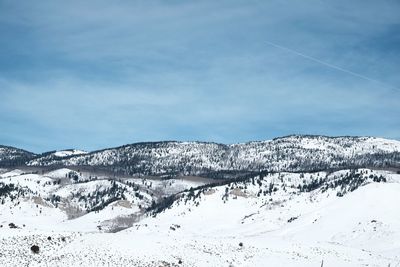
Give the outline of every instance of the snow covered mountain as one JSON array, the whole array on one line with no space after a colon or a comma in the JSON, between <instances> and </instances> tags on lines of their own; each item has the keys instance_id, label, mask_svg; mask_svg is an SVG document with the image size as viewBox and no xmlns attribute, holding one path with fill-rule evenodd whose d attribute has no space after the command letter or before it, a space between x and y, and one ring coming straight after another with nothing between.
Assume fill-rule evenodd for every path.
<instances>
[{"instance_id":1,"label":"snow covered mountain","mask_svg":"<svg viewBox=\"0 0 400 267\"><path fill-rule=\"evenodd\" d=\"M200 142L166 142L140 143L88 153L81 155L72 155L65 158L60 158L52 156L44 156L33 159L27 162L27 166L100 166L117 173L129 174L158 175L172 176L179 175L198 175L208 177L231 178L251 172L257 172L262 170L273 171L311 171L363 167L378 167L399 166L400 160L400 141L369 137L336 137L314 136L289 136L268 141L253 142L229 145Z\"/></svg>"},{"instance_id":2,"label":"snow covered mountain","mask_svg":"<svg viewBox=\"0 0 400 267\"><path fill-rule=\"evenodd\" d=\"M368 137L290 136L267 141L228 145L197 142L170 142L142 143L87 153L75 150L54 151L39 155L8 147L0 154L6 162L0 171L0 266L227 266L396 266L400 261L400 210L397 204L400 200L400 141Z\"/></svg>"},{"instance_id":3,"label":"snow covered mountain","mask_svg":"<svg viewBox=\"0 0 400 267\"><path fill-rule=\"evenodd\" d=\"M10 166L15 166L22 165L26 162L35 157L35 154L24 150L12 147L6 146L1 146L0 144L0 165L1 167Z\"/></svg>"}]
</instances>

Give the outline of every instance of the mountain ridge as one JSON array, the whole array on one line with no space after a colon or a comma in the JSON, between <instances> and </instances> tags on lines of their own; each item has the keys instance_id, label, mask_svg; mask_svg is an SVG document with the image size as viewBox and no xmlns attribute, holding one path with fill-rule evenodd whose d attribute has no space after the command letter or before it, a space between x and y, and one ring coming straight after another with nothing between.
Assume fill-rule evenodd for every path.
<instances>
[{"instance_id":1,"label":"mountain ridge","mask_svg":"<svg viewBox=\"0 0 400 267\"><path fill-rule=\"evenodd\" d=\"M143 144L173 143L194 143L213 144L229 146L254 143L268 142L295 137L304 137L317 138L319 137L331 139L346 138L352 138L356 139L361 138L369 138L380 139L389 141L400 142L400 140L393 138L389 138L377 136L359 135L339 135L335 136L314 134L290 134L267 139L253 140L241 142L229 143L218 142L214 141L188 140L169 140L147 141L141 141L114 146L92 150L87 151L88 154L99 152L101 152L105 150L114 149ZM0 148L5 148L16 149L30 153L38 156L59 151L68 151L75 150L86 151L79 148L68 148L57 150L52 150L46 151L39 153L31 151L27 149L21 148L14 145L4 145L0 144Z\"/></svg>"},{"instance_id":2,"label":"mountain ridge","mask_svg":"<svg viewBox=\"0 0 400 267\"><path fill-rule=\"evenodd\" d=\"M130 144L88 152L69 153L49 152L38 155L26 152L24 166L36 167L63 166L80 166L101 167L115 173L121 173L127 175L147 175L164 176L195 175L213 178L232 178L232 173L239 176L250 172L269 171L312 171L347 168L374 167L400 167L400 141L375 137L357 136L337 136L333 137L317 135L290 135L269 140L232 144L224 144L213 142L191 141L170 141L142 142ZM21 164L21 160L16 161Z\"/></svg>"}]
</instances>

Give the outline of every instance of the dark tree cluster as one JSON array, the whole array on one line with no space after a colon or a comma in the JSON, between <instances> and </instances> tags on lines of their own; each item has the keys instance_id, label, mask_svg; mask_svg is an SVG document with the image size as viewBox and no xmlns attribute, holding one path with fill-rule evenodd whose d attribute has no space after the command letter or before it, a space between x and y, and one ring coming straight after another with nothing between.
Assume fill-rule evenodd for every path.
<instances>
[{"instance_id":1,"label":"dark tree cluster","mask_svg":"<svg viewBox=\"0 0 400 267\"><path fill-rule=\"evenodd\" d=\"M0 194L1 204L5 204L5 201L8 197L12 202L20 197L24 197L27 193L32 193L32 191L26 188L22 188L14 185L15 184L6 184L2 182L0 182Z\"/></svg>"},{"instance_id":2,"label":"dark tree cluster","mask_svg":"<svg viewBox=\"0 0 400 267\"><path fill-rule=\"evenodd\" d=\"M68 178L74 181L74 182L78 182L80 177L78 173L74 171L71 171L66 174L66 178Z\"/></svg>"},{"instance_id":3,"label":"dark tree cluster","mask_svg":"<svg viewBox=\"0 0 400 267\"><path fill-rule=\"evenodd\" d=\"M300 192L310 192L319 188L325 183L325 179L319 178L314 178L316 179L312 179L309 183L307 183L304 181L303 185L299 185L298 188Z\"/></svg>"},{"instance_id":4,"label":"dark tree cluster","mask_svg":"<svg viewBox=\"0 0 400 267\"><path fill-rule=\"evenodd\" d=\"M318 178L313 179L309 182L299 186L299 192L309 192L320 188L323 193L329 189L339 189L337 193L338 196L342 196L348 192L351 192L357 189L361 186L369 182L386 182L386 178L381 175L380 176L373 174L368 175L365 173L360 172L356 172L356 170L353 170L337 178L332 181L326 181L326 179Z\"/></svg>"},{"instance_id":5,"label":"dark tree cluster","mask_svg":"<svg viewBox=\"0 0 400 267\"><path fill-rule=\"evenodd\" d=\"M170 195L172 196L164 197L159 201L157 202L153 201L150 207L149 206L146 210L150 215L155 216L158 214L171 207L175 201L176 200L178 199L178 196L174 195Z\"/></svg>"},{"instance_id":6,"label":"dark tree cluster","mask_svg":"<svg viewBox=\"0 0 400 267\"><path fill-rule=\"evenodd\" d=\"M61 202L61 197L57 195L54 194L49 197L45 199L50 202L57 208L59 203Z\"/></svg>"}]
</instances>

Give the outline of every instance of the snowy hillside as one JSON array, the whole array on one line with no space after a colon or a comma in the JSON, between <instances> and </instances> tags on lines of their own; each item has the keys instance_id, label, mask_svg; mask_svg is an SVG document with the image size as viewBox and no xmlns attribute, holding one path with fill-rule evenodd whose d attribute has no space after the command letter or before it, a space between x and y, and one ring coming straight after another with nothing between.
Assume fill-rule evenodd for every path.
<instances>
[{"instance_id":1,"label":"snowy hillside","mask_svg":"<svg viewBox=\"0 0 400 267\"><path fill-rule=\"evenodd\" d=\"M52 151L44 153L35 157L35 158L30 161L32 161L36 162L36 165L40 165L47 162L57 161L79 155L84 155L89 153L81 150L72 149L67 150L53 151Z\"/></svg>"},{"instance_id":2,"label":"snowy hillside","mask_svg":"<svg viewBox=\"0 0 400 267\"><path fill-rule=\"evenodd\" d=\"M41 157L28 161L27 166L100 166L114 172L132 175L136 174L151 175L198 175L213 178L236 177L249 172L257 172L262 170L273 171L309 171L364 167L400 167L400 141L369 137L336 137L314 136L289 136L268 141L254 142L229 145L199 142L167 142L141 143L93 152L83 155L71 156L67 158Z\"/></svg>"},{"instance_id":3,"label":"snowy hillside","mask_svg":"<svg viewBox=\"0 0 400 267\"><path fill-rule=\"evenodd\" d=\"M136 219L144 214L146 209L154 202L187 189L206 184L201 180L196 181L183 179L165 180L154 180L134 178L121 178L115 179L93 176L66 168L62 168L41 174L23 171L18 169L0 174L0 224L14 223L19 226L23 225L29 229L40 229L44 227L53 226L56 222L60 227L64 224L74 225L78 228L83 225L85 230L97 231L99 227L106 231L129 227ZM47 214L51 217L47 219L55 220L47 226L48 222L41 224L42 217ZM91 220L90 223L79 224L79 221ZM126 216L125 221L122 217Z\"/></svg>"},{"instance_id":4,"label":"snowy hillside","mask_svg":"<svg viewBox=\"0 0 400 267\"><path fill-rule=\"evenodd\" d=\"M400 187L400 141L368 137L289 136L272 140L229 145L199 142L173 142L141 143L87 153L78 150L54 151L39 155L12 148L3 148L1 156L6 164L0 165L0 266L213 266L397 266L400 262Z\"/></svg>"},{"instance_id":5,"label":"snowy hillside","mask_svg":"<svg viewBox=\"0 0 400 267\"><path fill-rule=\"evenodd\" d=\"M5 201L0 207L0 244L3 249L0 258L4 266L77 266L267 266L332 266L396 266L400 260L400 211L397 204L400 200L400 174L390 171L365 169L307 173L265 173L249 178L232 181L219 181L220 185L197 184L198 190L194 181L123 179L119 181L97 180L76 183L68 176L67 168L44 175L23 174L18 171L2 174L0 190ZM175 182L187 185L160 198L155 196L157 189L173 187ZM98 205L94 196L104 193L104 204L98 209L87 209ZM108 203L111 192L122 192L126 197ZM12 184L20 190L9 190L4 194L4 187ZM36 244L40 252L34 253L30 248ZM50 176L59 177L67 174L60 182ZM143 198L137 197L135 192L141 194ZM85 212L79 215L78 209Z\"/></svg>"},{"instance_id":6,"label":"snowy hillside","mask_svg":"<svg viewBox=\"0 0 400 267\"><path fill-rule=\"evenodd\" d=\"M53 153L54 156L62 158L63 157L67 157L77 155L87 154L88 152L80 150L72 149L68 150L65 150L57 151Z\"/></svg>"},{"instance_id":7,"label":"snowy hillside","mask_svg":"<svg viewBox=\"0 0 400 267\"><path fill-rule=\"evenodd\" d=\"M5 146L1 146L0 144L0 166L5 167L24 165L26 161L28 161L33 158L36 154L21 149Z\"/></svg>"},{"instance_id":8,"label":"snowy hillside","mask_svg":"<svg viewBox=\"0 0 400 267\"><path fill-rule=\"evenodd\" d=\"M279 175L267 176L245 184L234 184L205 190L200 193L196 191L187 193L168 209L154 218L148 218L133 228L126 230L132 236L140 236L144 239L153 238L153 243L162 242L158 246L164 253L155 252L151 254L155 258L163 256L172 243L174 253L169 254L169 262L177 262L179 258L189 266L320 266L323 260L325 266L385 266L397 264L400 260L400 211L396 204L399 199L400 190L399 175L376 173L378 177L382 175L392 182L385 183L367 182L354 191L350 191L342 197L337 196L345 187L340 186L327 189L323 186L309 192L298 193L295 188L282 184ZM283 181L290 179L295 187L302 183L299 176L291 174L284 174ZM330 175L327 179L332 182L346 175L342 172ZM369 170L362 170L364 176L372 175ZM145 259L145 255L137 251L138 257ZM272 181L272 193L268 190ZM311 176L304 175L307 181ZM161 240L173 240L167 243ZM269 191L264 195L265 190Z\"/></svg>"}]
</instances>

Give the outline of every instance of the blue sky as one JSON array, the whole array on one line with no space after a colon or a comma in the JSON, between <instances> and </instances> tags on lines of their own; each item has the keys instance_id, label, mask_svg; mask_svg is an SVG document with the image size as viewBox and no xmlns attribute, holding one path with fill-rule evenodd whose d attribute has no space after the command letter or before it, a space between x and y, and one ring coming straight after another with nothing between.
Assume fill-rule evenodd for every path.
<instances>
[{"instance_id":1,"label":"blue sky","mask_svg":"<svg viewBox=\"0 0 400 267\"><path fill-rule=\"evenodd\" d=\"M0 1L0 144L16 146L36 152L67 148L96 149L141 141L172 140L197 140L229 143L268 139L289 134L368 135L400 139L400 2L383 0L279 1L85 1ZM273 46L270 42L345 70L341 71L284 49ZM345 71L356 73L367 78L361 78Z\"/></svg>"}]
</instances>

